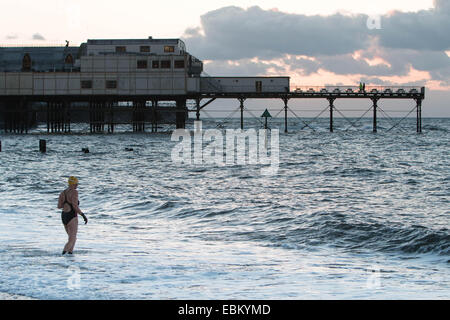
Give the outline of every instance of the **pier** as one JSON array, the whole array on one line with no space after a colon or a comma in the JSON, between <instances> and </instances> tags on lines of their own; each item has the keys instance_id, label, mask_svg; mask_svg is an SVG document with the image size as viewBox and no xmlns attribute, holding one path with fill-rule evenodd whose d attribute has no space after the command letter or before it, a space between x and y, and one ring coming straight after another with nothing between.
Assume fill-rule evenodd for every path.
<instances>
[{"instance_id":1,"label":"pier","mask_svg":"<svg viewBox=\"0 0 450 320\"><path fill-rule=\"evenodd\" d=\"M378 115L387 115L382 104L384 100L412 100L411 110L405 118L415 111L417 121L416 132L422 133L422 103L425 98L425 87L385 86L301 86L291 85L289 76L213 77L203 73L203 62L188 53L185 44L179 39L149 39L135 39L89 40L77 47L0 47L0 119L5 133L26 133L37 124L46 123L48 133L71 133L73 123L88 123L90 133L113 133L118 124L127 124L135 132L157 132L159 124L174 124L176 128L184 128L190 113L198 120L215 101L224 99L237 101L239 107L235 110L231 107L222 108L221 113L240 112L240 128L245 130L245 112L252 114L245 106L250 99L282 100L283 106L275 117L284 112L284 132L289 132L288 121L289 116L302 120L305 128L311 128L311 123L301 111L294 110L290 105L294 100L319 99L324 100L325 108L318 108L314 118L329 116L329 132L335 132L335 117L347 118L345 114L336 106L341 99L365 99L371 104L362 117L371 115L373 120L373 132L378 132Z\"/></svg>"},{"instance_id":2,"label":"pier","mask_svg":"<svg viewBox=\"0 0 450 320\"><path fill-rule=\"evenodd\" d=\"M0 103L4 124L4 133L27 133L39 120L37 115L40 115L41 121L46 123L48 133L71 133L71 124L75 122L89 123L90 133L113 133L116 125L123 124L129 124L134 132L157 132L158 123L174 123L176 128L184 128L189 113L193 115L197 121L201 119L201 112L206 110L214 101L221 99L236 100L239 107L241 129L245 129L245 102L251 99L279 99L283 101L284 106L279 114L284 113L284 133L289 132L288 117L294 117L304 121L304 127L308 127L308 122L302 119L303 115L289 107L289 102L298 99L322 99L326 104L325 109L317 109L316 117L328 115L329 119L329 131L334 133L334 125L336 114L341 117L345 117L344 113L339 111L335 106L336 102L342 99L359 99L369 101L371 106L364 112L364 116L372 116L373 122L373 132L378 132L378 114L383 100L409 100L413 103L407 117L415 112L416 120L416 133L422 133L422 103L425 98L425 87L368 87L365 92L359 92L357 87L339 86L341 87L320 87L303 90L297 88L289 92L252 93L246 92L227 93L219 92L203 92L176 97L146 96L91 96L87 99L82 96L16 96L0 97ZM172 119L168 122L168 117L163 115L171 115ZM231 110L223 109L223 113ZM170 106L161 106L165 104Z\"/></svg>"},{"instance_id":3,"label":"pier","mask_svg":"<svg viewBox=\"0 0 450 320\"><path fill-rule=\"evenodd\" d=\"M365 91L360 91L358 86L337 86L315 87L307 86L305 87L296 87L288 93L236 93L206 92L195 98L197 102L197 106L187 111L196 114L196 119L200 121L200 112L216 99L235 99L239 102L241 130L244 130L244 119L245 101L249 99L282 99L284 106L278 114L284 111L284 132L288 134L288 122L289 112L296 118L301 120L301 116L289 107L289 101L299 99L321 99L328 102L327 108L320 110L319 108L314 118L316 119L324 114L328 110L329 118L329 131L334 133L334 125L335 113L339 113L342 118L346 116L335 107L335 101L342 99L358 99L371 101L371 106L366 110L361 118L367 115L371 112L373 120L373 131L375 134L378 130L377 123L379 104L383 99L390 100L410 100L412 107L403 119L399 120L396 125L415 111L416 115L416 133L422 133L422 103L425 98L425 87L397 86L368 86ZM199 104L201 100L208 100L203 105ZM308 122L304 121L304 128L309 126Z\"/></svg>"}]
</instances>

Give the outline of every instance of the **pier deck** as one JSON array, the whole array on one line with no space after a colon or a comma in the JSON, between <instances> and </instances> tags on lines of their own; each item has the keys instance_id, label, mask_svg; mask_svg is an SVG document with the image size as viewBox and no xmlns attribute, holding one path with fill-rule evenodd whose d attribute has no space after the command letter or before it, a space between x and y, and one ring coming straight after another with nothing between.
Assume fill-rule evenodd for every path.
<instances>
[{"instance_id":1,"label":"pier deck","mask_svg":"<svg viewBox=\"0 0 450 320\"><path fill-rule=\"evenodd\" d=\"M107 127L108 132L114 132L114 126L119 123L129 123L133 125L133 131L141 132L146 130L146 125L151 125L151 131L156 132L159 124L168 120L161 115L165 113L171 113L175 115L171 121L175 123L177 128L184 128L189 113L195 113L196 119L200 120L201 111L218 99L237 99L240 104L241 129L244 129L244 119L245 101L249 99L281 99L284 103L285 132L288 132L288 121L289 101L300 99L326 99L328 103L328 111L330 123L330 132L334 132L334 123L335 111L334 102L338 99L364 99L369 100L373 103L368 111L372 110L373 126L373 132L377 132L377 122L378 102L383 99L400 100L411 100L415 102L415 107L417 123L416 132L422 132L422 102L425 98L425 87L385 86L367 86L363 92L357 86L335 86L313 87L309 86L299 87L295 86L285 92L274 92L270 89L259 92L243 87L238 87L234 90L227 88L226 92L215 90L202 91L177 95L6 95L0 96L0 110L3 115L4 132L26 133L37 121L36 113L45 113L48 132L70 132L70 124L78 117L77 122L90 122L90 132L103 132ZM122 114L122 120L117 119L118 114ZM80 120L80 113L84 113L84 118ZM123 106L123 102L127 102L128 106ZM123 122L123 116L128 120ZM203 99L207 101L202 104ZM170 106L161 106L165 104Z\"/></svg>"}]
</instances>

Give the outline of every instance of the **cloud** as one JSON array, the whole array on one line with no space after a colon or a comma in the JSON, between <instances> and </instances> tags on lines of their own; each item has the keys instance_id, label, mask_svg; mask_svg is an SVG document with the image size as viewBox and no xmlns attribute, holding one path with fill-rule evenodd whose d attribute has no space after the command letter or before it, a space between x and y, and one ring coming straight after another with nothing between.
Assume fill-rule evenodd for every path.
<instances>
[{"instance_id":1,"label":"cloud","mask_svg":"<svg viewBox=\"0 0 450 320\"><path fill-rule=\"evenodd\" d=\"M390 48L399 48L425 50L445 50L450 48L450 33L447 31L450 30L450 6L448 0L444 1L440 0L435 2L436 7L431 10L424 10L414 13L410 13L396 12L389 16L382 18L382 30L380 33L380 44L385 47Z\"/></svg>"},{"instance_id":2,"label":"cloud","mask_svg":"<svg viewBox=\"0 0 450 320\"><path fill-rule=\"evenodd\" d=\"M437 80L444 84L449 84L450 72L450 57L444 52L450 49L450 0L435 0L433 9L406 13L396 11L381 17L381 29L371 29L367 27L368 16L363 14L345 15L339 13L327 16L292 14L271 10L264 10L256 6L245 9L233 6L223 8L203 14L200 27L186 29L184 39L190 52L201 59L204 58L213 61L206 66L210 73L242 75L252 71L258 74L266 74L270 70L279 70L281 74L288 74L293 71L300 75L305 76L316 73L320 70L328 71L338 75L364 75L371 78L391 76L407 76L412 69L429 72L433 80ZM271 61L281 61L285 68L271 65ZM373 59L385 61L385 63L372 63ZM253 62L257 56L259 63ZM229 63L230 60L238 63Z\"/></svg>"},{"instance_id":3,"label":"cloud","mask_svg":"<svg viewBox=\"0 0 450 320\"><path fill-rule=\"evenodd\" d=\"M290 56L286 58L285 57L284 61L286 65L290 66L291 69L294 70L300 74L306 76L314 73L318 71L321 67L321 62L316 59L310 59L303 57L294 56Z\"/></svg>"},{"instance_id":4,"label":"cloud","mask_svg":"<svg viewBox=\"0 0 450 320\"><path fill-rule=\"evenodd\" d=\"M270 73L281 73L286 72L284 68L276 64L269 61L252 61L248 59L241 59L234 61L216 61L212 63L206 63L205 68L207 72L216 76L233 76L239 74L244 75L248 74L257 75L267 75Z\"/></svg>"},{"instance_id":5,"label":"cloud","mask_svg":"<svg viewBox=\"0 0 450 320\"><path fill-rule=\"evenodd\" d=\"M328 16L310 16L284 13L270 10L264 10L258 7L251 7L246 10L238 7L231 6L209 12L201 17L201 29L205 35L200 33L199 29L188 29L184 36L186 42L192 50L193 55L206 56L210 59L221 60L249 58L258 57L266 59L277 57L284 54L308 55L325 54L331 55L349 53L364 48L368 40L366 36L367 30L366 24L367 16L359 15L350 17L339 14Z\"/></svg>"},{"instance_id":6,"label":"cloud","mask_svg":"<svg viewBox=\"0 0 450 320\"><path fill-rule=\"evenodd\" d=\"M340 75L362 74L370 76L387 76L396 75L400 76L407 75L410 69L406 61L392 64L389 66L384 64L370 65L365 59L355 59L350 53L345 55L329 56L325 56L317 57L320 63L320 67L324 69Z\"/></svg>"},{"instance_id":7,"label":"cloud","mask_svg":"<svg viewBox=\"0 0 450 320\"><path fill-rule=\"evenodd\" d=\"M32 39L35 40L40 40L42 41L46 39L41 35L42 34L36 33L34 35L33 33Z\"/></svg>"},{"instance_id":8,"label":"cloud","mask_svg":"<svg viewBox=\"0 0 450 320\"><path fill-rule=\"evenodd\" d=\"M11 35L7 35L5 38L8 40L13 40L18 39L18 35L14 34L9 34Z\"/></svg>"},{"instance_id":9,"label":"cloud","mask_svg":"<svg viewBox=\"0 0 450 320\"><path fill-rule=\"evenodd\" d=\"M435 9L441 12L443 12L450 13L450 1L446 0L435 0L433 1Z\"/></svg>"}]
</instances>

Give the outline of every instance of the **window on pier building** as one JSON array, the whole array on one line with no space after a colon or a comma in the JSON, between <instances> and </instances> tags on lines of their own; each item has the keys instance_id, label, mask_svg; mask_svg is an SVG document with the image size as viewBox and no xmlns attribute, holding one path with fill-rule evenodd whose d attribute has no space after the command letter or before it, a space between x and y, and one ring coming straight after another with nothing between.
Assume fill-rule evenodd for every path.
<instances>
[{"instance_id":1,"label":"window on pier building","mask_svg":"<svg viewBox=\"0 0 450 320\"><path fill-rule=\"evenodd\" d=\"M185 61L183 60L175 60L174 63L174 68L181 68L181 69L185 67Z\"/></svg>"},{"instance_id":2,"label":"window on pier building","mask_svg":"<svg viewBox=\"0 0 450 320\"><path fill-rule=\"evenodd\" d=\"M161 68L171 68L171 61L169 60L162 60L161 63Z\"/></svg>"},{"instance_id":3,"label":"window on pier building","mask_svg":"<svg viewBox=\"0 0 450 320\"><path fill-rule=\"evenodd\" d=\"M150 51L150 46L140 46L140 52L143 53L149 53Z\"/></svg>"},{"instance_id":4,"label":"window on pier building","mask_svg":"<svg viewBox=\"0 0 450 320\"><path fill-rule=\"evenodd\" d=\"M147 69L147 60L138 60L137 63L137 69Z\"/></svg>"},{"instance_id":5,"label":"window on pier building","mask_svg":"<svg viewBox=\"0 0 450 320\"><path fill-rule=\"evenodd\" d=\"M32 61L30 55L27 53L26 53L23 58L22 63L22 71L31 71Z\"/></svg>"},{"instance_id":6,"label":"window on pier building","mask_svg":"<svg viewBox=\"0 0 450 320\"><path fill-rule=\"evenodd\" d=\"M115 80L107 80L106 83L106 89L116 89L117 87L117 81Z\"/></svg>"},{"instance_id":7,"label":"window on pier building","mask_svg":"<svg viewBox=\"0 0 450 320\"><path fill-rule=\"evenodd\" d=\"M92 80L81 80L81 89L92 89Z\"/></svg>"},{"instance_id":8,"label":"window on pier building","mask_svg":"<svg viewBox=\"0 0 450 320\"><path fill-rule=\"evenodd\" d=\"M115 50L117 54L118 53L125 53L126 51L126 46L116 46Z\"/></svg>"},{"instance_id":9,"label":"window on pier building","mask_svg":"<svg viewBox=\"0 0 450 320\"><path fill-rule=\"evenodd\" d=\"M160 64L158 60L154 60L153 62L152 60L152 68L155 69L159 68L160 66Z\"/></svg>"},{"instance_id":10,"label":"window on pier building","mask_svg":"<svg viewBox=\"0 0 450 320\"><path fill-rule=\"evenodd\" d=\"M167 53L173 53L174 51L174 46L164 46L164 52Z\"/></svg>"}]
</instances>

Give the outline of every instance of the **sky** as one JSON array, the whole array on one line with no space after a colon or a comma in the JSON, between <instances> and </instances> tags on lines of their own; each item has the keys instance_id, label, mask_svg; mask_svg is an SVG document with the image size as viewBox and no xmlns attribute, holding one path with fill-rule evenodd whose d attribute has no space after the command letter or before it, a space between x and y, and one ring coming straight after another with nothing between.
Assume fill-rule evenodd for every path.
<instances>
[{"instance_id":1,"label":"sky","mask_svg":"<svg viewBox=\"0 0 450 320\"><path fill-rule=\"evenodd\" d=\"M185 41L189 52L205 62L205 72L213 76L233 76L278 75L291 77L291 84L302 86L325 85L356 85L361 81L371 85L415 85L427 87L427 95L423 107L425 116L450 116L450 45L450 0L380 0L376 1L346 0L285 1L281 0L242 1L146 1L130 0L126 1L48 0L35 1L15 0L2 0L0 7L0 44L5 45L64 45L66 39L73 45L78 45L88 39L103 38L180 38Z\"/></svg>"}]
</instances>

